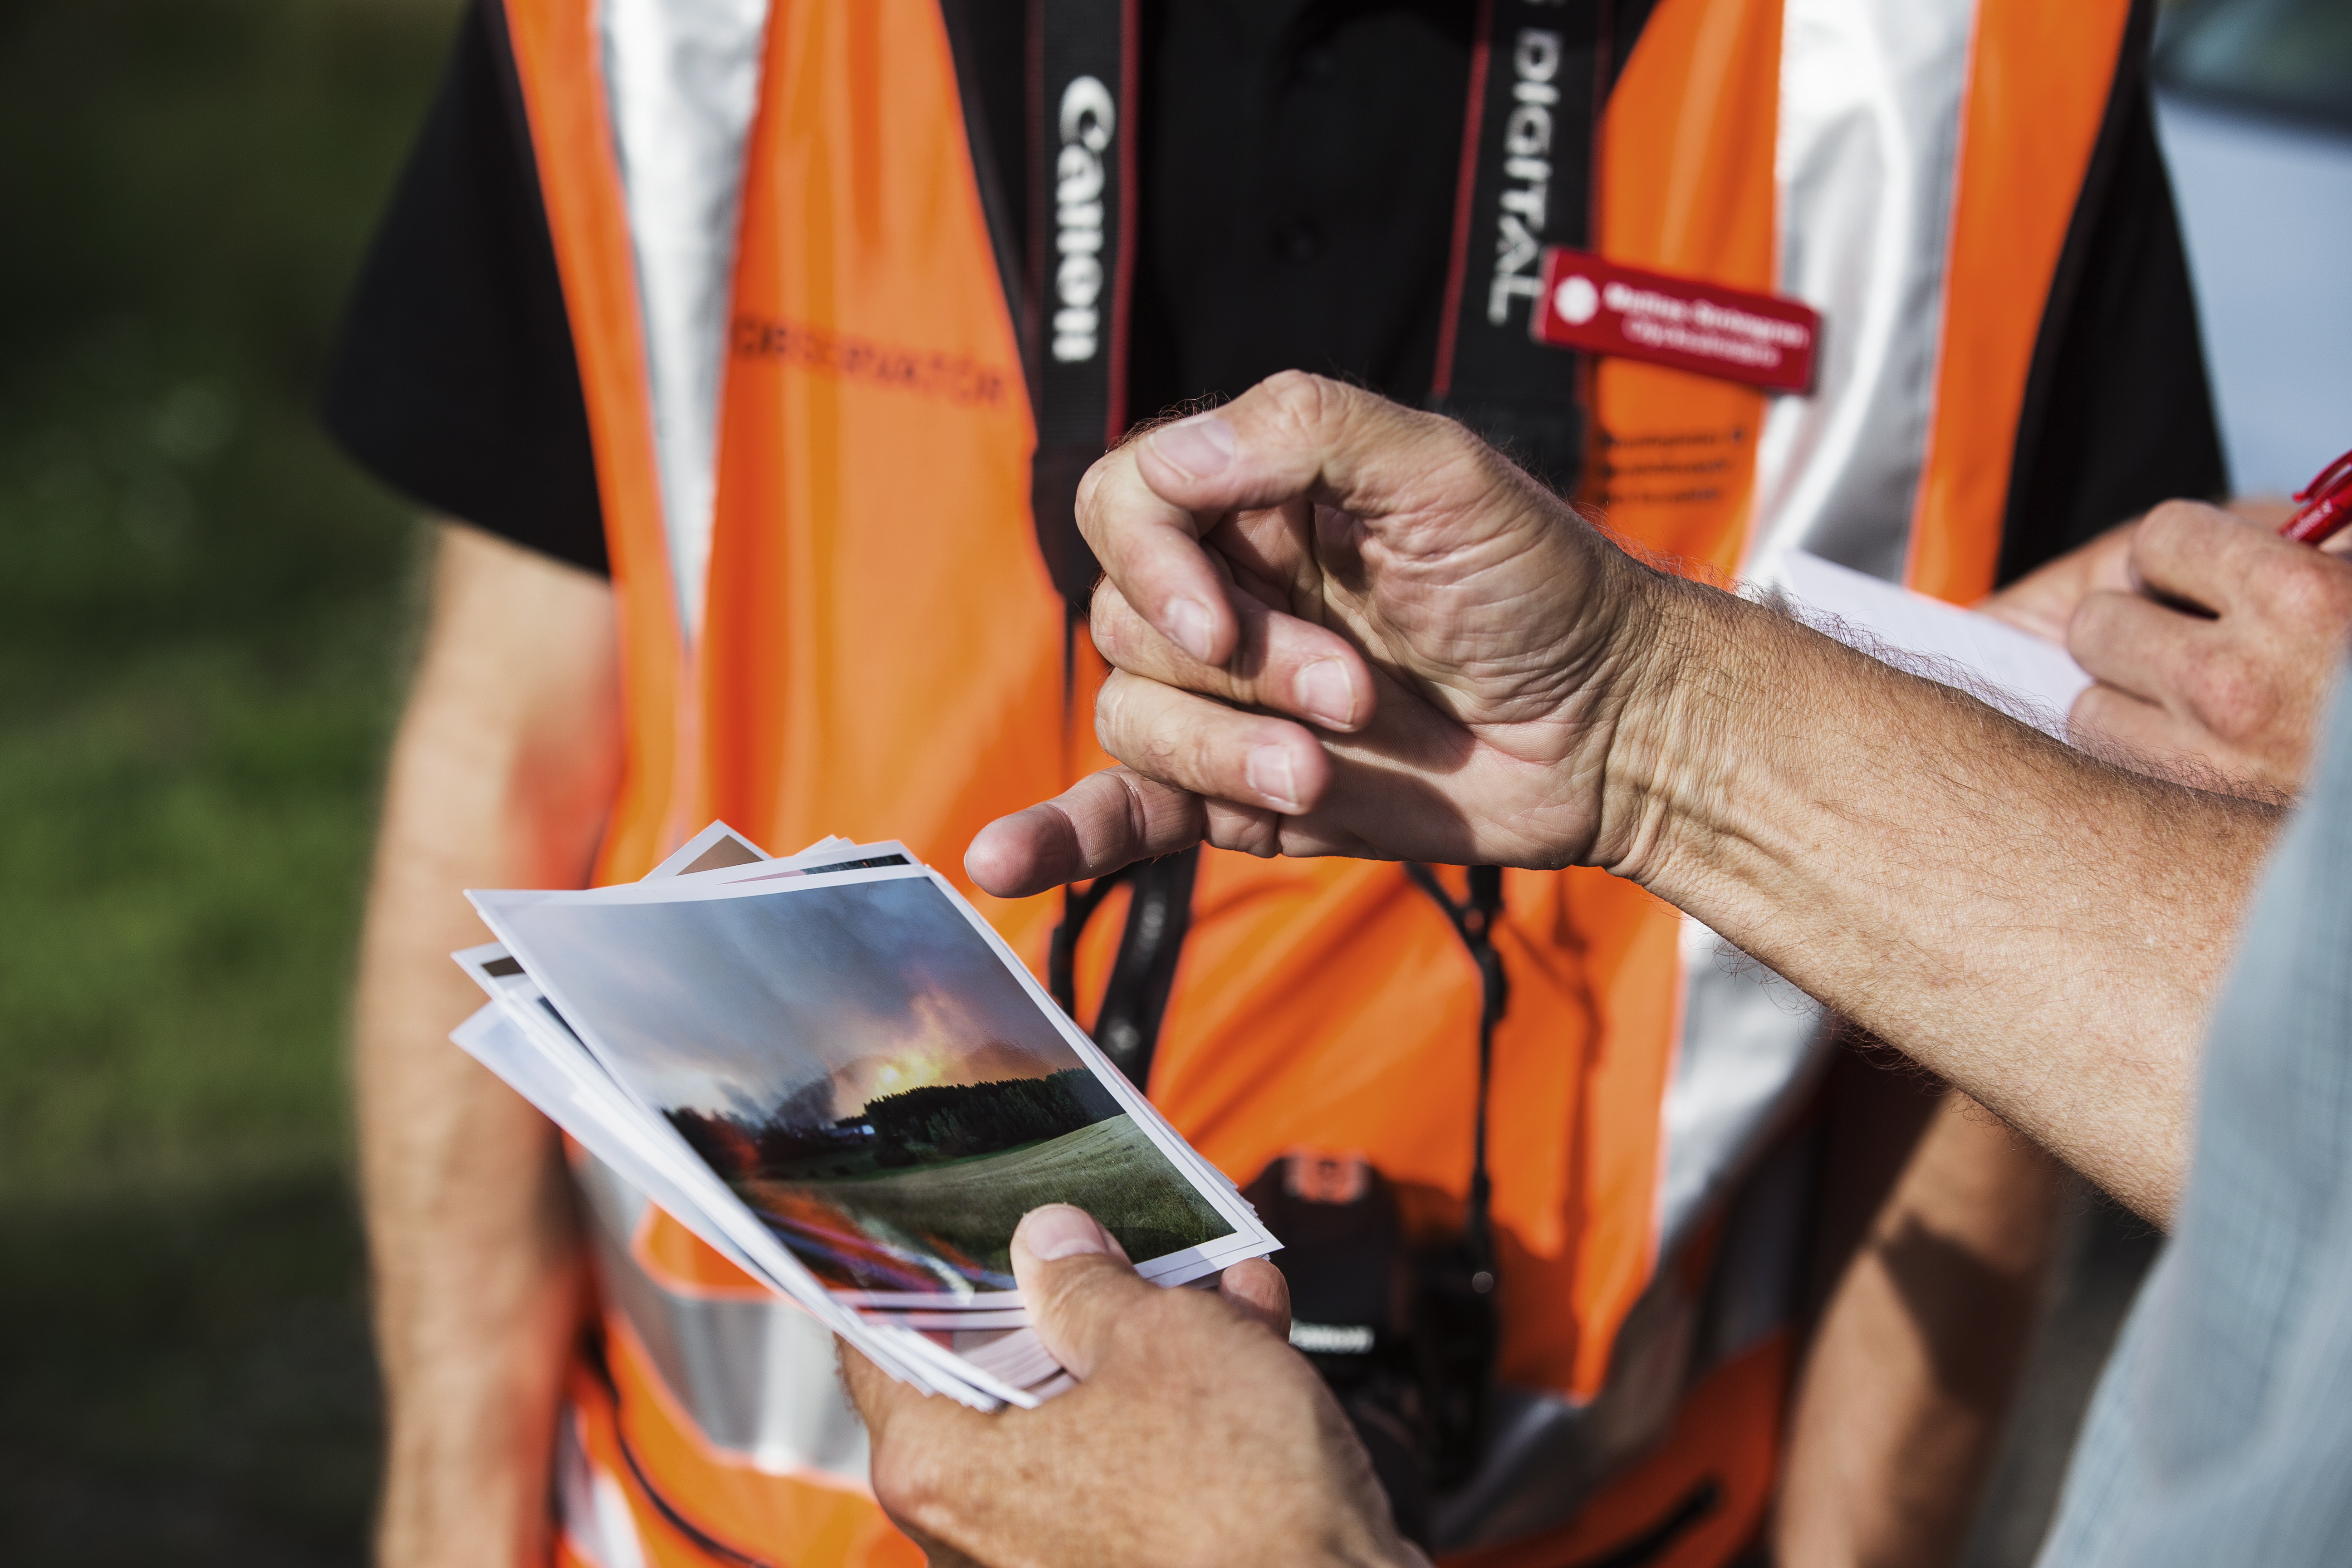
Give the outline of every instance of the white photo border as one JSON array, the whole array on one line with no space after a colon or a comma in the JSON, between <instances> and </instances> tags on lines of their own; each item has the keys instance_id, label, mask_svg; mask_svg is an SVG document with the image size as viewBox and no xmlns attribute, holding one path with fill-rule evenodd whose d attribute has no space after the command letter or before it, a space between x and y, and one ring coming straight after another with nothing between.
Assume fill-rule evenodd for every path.
<instances>
[{"instance_id":1,"label":"white photo border","mask_svg":"<svg viewBox=\"0 0 2352 1568\"><path fill-rule=\"evenodd\" d=\"M749 874L730 881L709 875L634 882L583 890L468 889L467 896L481 917L527 970L539 973L528 942L519 939L507 912L550 904L578 906L696 902L751 898L788 898L873 882L928 880L980 937L1043 1016L1152 1142L1155 1147L1230 1226L1230 1235L1137 1265L1139 1275L1155 1283L1179 1286L1281 1246L1226 1179L1196 1152L1058 1006L1001 936L945 877L911 858L908 865L845 870L814 878L777 877L772 865L731 868ZM924 1292L869 1291L827 1288L837 1301L881 1309L938 1308L944 1302L962 1302L975 1308L1016 1306L1019 1291ZM634 1102L658 1117L611 1064L613 1056L559 988L541 980L541 988ZM854 847L883 853L884 845Z\"/></svg>"}]
</instances>

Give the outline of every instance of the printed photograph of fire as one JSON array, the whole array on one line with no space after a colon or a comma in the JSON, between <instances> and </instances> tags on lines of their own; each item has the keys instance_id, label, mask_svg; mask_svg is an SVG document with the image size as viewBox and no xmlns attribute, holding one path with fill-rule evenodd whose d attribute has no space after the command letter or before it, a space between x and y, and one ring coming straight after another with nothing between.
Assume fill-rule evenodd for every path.
<instances>
[{"instance_id":1,"label":"printed photograph of fire","mask_svg":"<svg viewBox=\"0 0 2352 1568\"><path fill-rule=\"evenodd\" d=\"M826 1283L845 1289L958 1295L1012 1288L1008 1243L1022 1214L1043 1202L1077 1203L1102 1220L1139 1264L1232 1234L1232 1227L1098 1081L978 933L927 878L797 886L761 896L635 903L541 903L509 915L540 974L632 1089L657 1108L754 1213Z\"/></svg>"}]
</instances>

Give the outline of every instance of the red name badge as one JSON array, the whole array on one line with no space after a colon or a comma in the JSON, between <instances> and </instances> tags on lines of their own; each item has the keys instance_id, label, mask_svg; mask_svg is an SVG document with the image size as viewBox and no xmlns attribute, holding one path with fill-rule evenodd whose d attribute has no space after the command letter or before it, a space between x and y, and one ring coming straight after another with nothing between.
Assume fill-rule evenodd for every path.
<instances>
[{"instance_id":1,"label":"red name badge","mask_svg":"<svg viewBox=\"0 0 2352 1568\"><path fill-rule=\"evenodd\" d=\"M1794 300L1618 265L1595 255L1555 247L1545 251L1541 291L1531 319L1531 333L1541 342L1605 355L1642 361L1780 392L1805 394L1812 385L1820 326L1819 313Z\"/></svg>"}]
</instances>

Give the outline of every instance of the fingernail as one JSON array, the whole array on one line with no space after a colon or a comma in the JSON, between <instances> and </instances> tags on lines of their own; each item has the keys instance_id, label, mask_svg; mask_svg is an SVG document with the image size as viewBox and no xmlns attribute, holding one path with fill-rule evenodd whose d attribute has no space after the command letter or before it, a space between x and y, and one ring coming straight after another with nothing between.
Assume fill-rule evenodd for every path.
<instances>
[{"instance_id":1,"label":"fingernail","mask_svg":"<svg viewBox=\"0 0 2352 1568\"><path fill-rule=\"evenodd\" d=\"M1230 425L1216 414L1202 414L1151 432L1145 439L1158 456L1189 478L1207 478L1221 472L1230 465L1236 449L1236 437Z\"/></svg>"},{"instance_id":2,"label":"fingernail","mask_svg":"<svg viewBox=\"0 0 2352 1568\"><path fill-rule=\"evenodd\" d=\"M1018 1226L1016 1237L1034 1260L1048 1262L1076 1256L1107 1255L1111 1251L1108 1236L1096 1221L1083 1210L1067 1205L1051 1205L1029 1212Z\"/></svg>"},{"instance_id":3,"label":"fingernail","mask_svg":"<svg viewBox=\"0 0 2352 1568\"><path fill-rule=\"evenodd\" d=\"M1277 744L1259 746L1249 753L1245 764L1245 779L1251 789L1286 814L1299 810L1291 758L1287 747Z\"/></svg>"},{"instance_id":4,"label":"fingernail","mask_svg":"<svg viewBox=\"0 0 2352 1568\"><path fill-rule=\"evenodd\" d=\"M1170 635L1188 654L1204 664L1210 662L1212 618L1207 607L1196 601L1181 599L1171 603L1165 611Z\"/></svg>"},{"instance_id":5,"label":"fingernail","mask_svg":"<svg viewBox=\"0 0 2352 1568\"><path fill-rule=\"evenodd\" d=\"M1347 728L1354 722L1355 697L1346 667L1337 658L1327 658L1315 661L1301 670L1296 680L1295 698L1304 714L1334 728Z\"/></svg>"}]
</instances>

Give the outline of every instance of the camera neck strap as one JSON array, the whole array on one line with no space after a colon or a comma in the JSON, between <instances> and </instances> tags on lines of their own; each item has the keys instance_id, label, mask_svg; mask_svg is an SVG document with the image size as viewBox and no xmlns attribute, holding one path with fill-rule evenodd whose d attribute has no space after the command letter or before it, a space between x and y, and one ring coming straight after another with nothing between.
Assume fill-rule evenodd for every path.
<instances>
[{"instance_id":1,"label":"camera neck strap","mask_svg":"<svg viewBox=\"0 0 2352 1568\"><path fill-rule=\"evenodd\" d=\"M1479 972L1481 989L1477 1045L1472 1169L1465 1201L1464 1239L1474 1272L1472 1286L1483 1295L1492 1289L1496 1268L1491 1215L1491 1186L1488 1165L1488 1106L1495 1031L1508 1008L1508 980L1493 939L1494 925L1503 908L1500 868L1490 865L1467 868L1467 899L1456 900L1427 865L1407 861L1404 868L1410 879L1441 908L1466 948Z\"/></svg>"},{"instance_id":2,"label":"camera neck strap","mask_svg":"<svg viewBox=\"0 0 2352 1568\"><path fill-rule=\"evenodd\" d=\"M1428 405L1470 426L1556 489L1572 489L1582 470L1581 357L1538 342L1531 330L1547 246L1589 244L1600 126L1613 60L1614 0L1480 0L1475 19L1447 278Z\"/></svg>"},{"instance_id":3,"label":"camera neck strap","mask_svg":"<svg viewBox=\"0 0 2352 1568\"><path fill-rule=\"evenodd\" d=\"M1039 549L1066 610L1066 639L1076 639L1100 569L1076 522L1075 500L1085 471L1126 432L1128 352L1136 228L1136 128L1139 47L1139 0L1029 0L1026 271L1018 310L1037 437L1032 469L1032 512ZM1070 889L1048 952L1049 989L1064 1009L1076 1016L1076 952L1088 921L1116 886L1131 889L1127 921L1091 1034L1111 1061L1139 1089L1145 1088L1189 921L1197 848ZM1066 692L1074 648L1066 642Z\"/></svg>"},{"instance_id":4,"label":"camera neck strap","mask_svg":"<svg viewBox=\"0 0 2352 1568\"><path fill-rule=\"evenodd\" d=\"M1073 623L1083 618L1099 567L1075 523L1075 499L1082 475L1125 434L1129 327L1134 263L1136 134L1139 37L1137 0L1032 0L1029 35L1027 273L1021 320L1036 433L1031 500L1038 544Z\"/></svg>"},{"instance_id":5,"label":"camera neck strap","mask_svg":"<svg viewBox=\"0 0 2352 1568\"><path fill-rule=\"evenodd\" d=\"M1066 891L1064 918L1053 932L1048 961L1048 990L1063 1009L1076 1018L1076 949L1088 923L1114 888L1126 885L1132 890L1121 938L1090 1034L1103 1052L1139 1089L1147 1089L1160 1031L1192 915L1192 896L1199 856L1198 847L1136 865Z\"/></svg>"},{"instance_id":6,"label":"camera neck strap","mask_svg":"<svg viewBox=\"0 0 2352 1568\"><path fill-rule=\"evenodd\" d=\"M1600 119L1619 52L1612 32L1621 0L1479 0L1474 27L1447 278L1429 405L1465 422L1559 489L1573 488L1582 472L1581 356L1537 342L1530 330L1546 246L1588 244ZM1075 639L1100 569L1075 521L1076 487L1088 467L1126 433L1128 346L1137 226L1136 137L1140 43L1137 0L1029 0L1026 213L1015 219L978 135L972 139L1000 264L1020 328L1036 428L1031 506L1039 550L1067 609L1066 637ZM1132 887L1127 923L1093 1034L1133 1083L1145 1087L1188 921L1197 848L1069 889L1048 960L1051 992L1075 1016L1075 951L1088 921L1115 886ZM1466 1238L1490 1280L1493 1258L1486 1162L1486 1090L1494 1031L1508 987L1488 932L1499 902L1499 872L1474 867L1467 902L1454 901L1425 866L1407 870L1443 907L1481 969L1479 1085ZM953 38L965 0L945 0ZM1637 26L1651 0L1622 0Z\"/></svg>"},{"instance_id":7,"label":"camera neck strap","mask_svg":"<svg viewBox=\"0 0 2352 1568\"><path fill-rule=\"evenodd\" d=\"M1582 472L1581 356L1538 342L1530 331L1546 247L1590 243L1600 117L1621 51L1614 32L1622 0L1480 0L1475 19L1445 288L1428 405L1461 419L1560 490L1574 487ZM1086 468L1127 433L1128 353L1138 225L1139 0L1029 0L1025 213L1013 213L975 134L984 200L1021 336L1035 426L1032 502L1037 545L1074 623L1082 619L1099 567L1075 523L1075 496ZM960 11L974 0L945 0L951 38L962 36ZM1634 26L1647 16L1648 0L1622 0Z\"/></svg>"}]
</instances>

